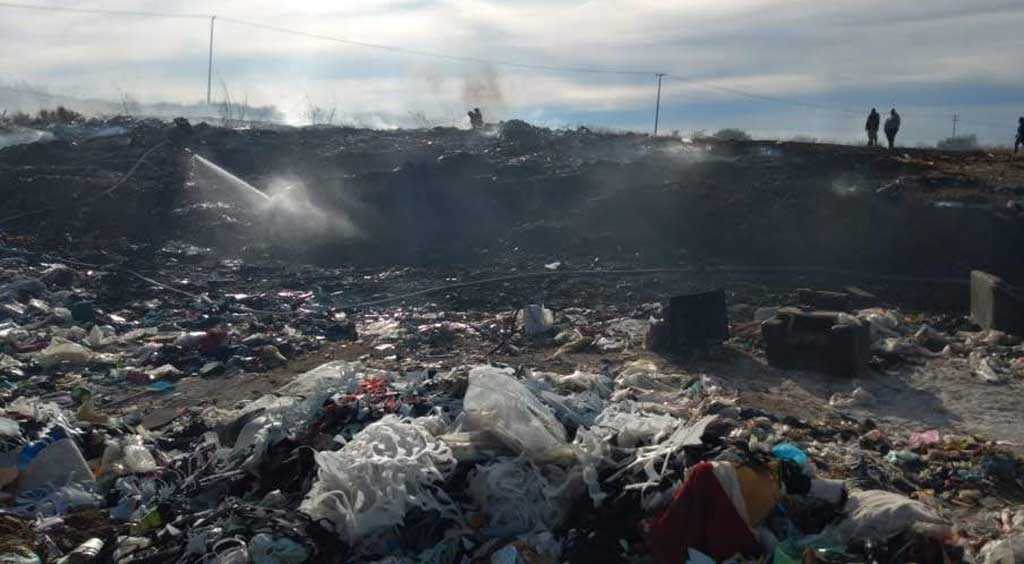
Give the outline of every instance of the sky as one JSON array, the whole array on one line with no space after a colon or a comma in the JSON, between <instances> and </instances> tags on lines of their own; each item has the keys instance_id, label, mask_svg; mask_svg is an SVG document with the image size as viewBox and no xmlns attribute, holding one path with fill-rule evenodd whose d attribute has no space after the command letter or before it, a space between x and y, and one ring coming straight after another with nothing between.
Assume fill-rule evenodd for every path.
<instances>
[{"instance_id":1,"label":"sky","mask_svg":"<svg viewBox=\"0 0 1024 564\"><path fill-rule=\"evenodd\" d=\"M0 6L0 35L8 43L0 52L0 83L38 86L63 95L192 103L206 98L209 15L217 15L214 37L213 96L278 106L291 123L302 123L312 107L336 108L338 118L384 127L412 122L467 126L466 110L479 105L488 121L515 118L553 127L589 126L650 131L653 125L658 72L668 73L661 87L660 131L684 133L737 126L765 139L807 136L836 141L861 140L867 110L897 108L903 119L902 142L909 144L933 143L951 134L953 113L959 114L958 133L975 134L985 143L1011 144L1018 116L1024 115L1024 3L1019 0L664 0L318 0L285 2L265 0L138 0L52 1L10 0L21 4L192 15L178 18L67 13ZM284 33L267 26L472 60L423 56ZM625 72L573 72L553 67Z\"/></svg>"}]
</instances>

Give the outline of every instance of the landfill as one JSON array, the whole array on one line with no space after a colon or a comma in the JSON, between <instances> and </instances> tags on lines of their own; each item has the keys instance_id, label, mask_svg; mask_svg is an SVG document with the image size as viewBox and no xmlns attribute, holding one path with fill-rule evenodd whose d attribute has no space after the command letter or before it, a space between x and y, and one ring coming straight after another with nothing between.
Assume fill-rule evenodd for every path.
<instances>
[{"instance_id":1,"label":"landfill","mask_svg":"<svg viewBox=\"0 0 1024 564\"><path fill-rule=\"evenodd\" d=\"M960 562L991 564L1024 563L1024 344L1016 331L982 327L966 309L970 281L809 269L799 275L720 265L653 267L632 254L575 252L499 256L468 264L322 264L291 260L270 249L230 252L175 238L144 246L123 233L86 254L25 229L0 234L0 562L296 564L304 562L453 563ZM520 155L571 143L520 121L495 142ZM834 345L845 336L856 363L836 368ZM134 135L153 135L153 124L141 124ZM230 139L253 133L206 131ZM790 323L778 339L770 327Z\"/></svg>"}]
</instances>

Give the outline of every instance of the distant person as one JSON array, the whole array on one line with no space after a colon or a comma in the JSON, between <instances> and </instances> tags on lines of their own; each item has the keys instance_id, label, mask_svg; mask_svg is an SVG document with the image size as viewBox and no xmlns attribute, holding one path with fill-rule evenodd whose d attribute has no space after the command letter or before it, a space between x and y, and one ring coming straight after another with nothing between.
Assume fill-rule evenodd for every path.
<instances>
[{"instance_id":1,"label":"distant person","mask_svg":"<svg viewBox=\"0 0 1024 564\"><path fill-rule=\"evenodd\" d=\"M483 128L484 124L481 110L479 108L475 108L468 113L472 129L479 129Z\"/></svg>"},{"instance_id":2,"label":"distant person","mask_svg":"<svg viewBox=\"0 0 1024 564\"><path fill-rule=\"evenodd\" d=\"M872 108L867 119L865 128L868 136L868 146L877 146L878 142L877 137L878 131L880 124L880 116L874 107Z\"/></svg>"},{"instance_id":3,"label":"distant person","mask_svg":"<svg viewBox=\"0 0 1024 564\"><path fill-rule=\"evenodd\" d=\"M894 108L890 111L890 116L886 121L884 125L884 131L888 141L888 146L891 151L894 147L895 138L900 128L901 120L899 115Z\"/></svg>"},{"instance_id":4,"label":"distant person","mask_svg":"<svg viewBox=\"0 0 1024 564\"><path fill-rule=\"evenodd\" d=\"M1017 130L1017 134L1015 139L1014 150L1014 155L1017 154L1021 145L1024 145L1024 117L1019 117L1019 125Z\"/></svg>"}]
</instances>

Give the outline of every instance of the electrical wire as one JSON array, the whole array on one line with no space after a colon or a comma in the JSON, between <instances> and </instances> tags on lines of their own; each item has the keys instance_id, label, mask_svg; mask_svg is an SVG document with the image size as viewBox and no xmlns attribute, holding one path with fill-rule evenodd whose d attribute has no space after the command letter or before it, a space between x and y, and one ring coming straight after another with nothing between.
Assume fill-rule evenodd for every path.
<instances>
[{"instance_id":1,"label":"electrical wire","mask_svg":"<svg viewBox=\"0 0 1024 564\"><path fill-rule=\"evenodd\" d=\"M64 6L51 6L0 1L0 7L24 9L42 11L65 12L98 15L145 17L189 19L209 19L210 16L201 14L153 12L149 11L115 10L70 7Z\"/></svg>"},{"instance_id":2,"label":"electrical wire","mask_svg":"<svg viewBox=\"0 0 1024 564\"><path fill-rule=\"evenodd\" d=\"M534 64L434 52L383 44L360 41L307 32L284 27L230 17L218 16L218 20L245 26L348 45L381 50L402 54L473 63L531 70L578 73L645 76L657 76L659 72L648 70L619 69L587 67Z\"/></svg>"}]
</instances>

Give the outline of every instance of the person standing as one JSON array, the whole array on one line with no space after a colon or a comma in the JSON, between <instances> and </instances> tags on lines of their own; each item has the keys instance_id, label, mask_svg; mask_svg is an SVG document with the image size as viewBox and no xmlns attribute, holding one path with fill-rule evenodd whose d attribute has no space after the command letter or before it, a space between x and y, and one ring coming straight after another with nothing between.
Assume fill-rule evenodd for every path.
<instances>
[{"instance_id":1,"label":"person standing","mask_svg":"<svg viewBox=\"0 0 1024 564\"><path fill-rule=\"evenodd\" d=\"M894 147L895 138L900 128L901 122L901 118L893 107L884 125L884 131L888 141L888 146L891 151Z\"/></svg>"},{"instance_id":2,"label":"person standing","mask_svg":"<svg viewBox=\"0 0 1024 564\"><path fill-rule=\"evenodd\" d=\"M877 137L878 131L880 124L880 116L874 107L872 108L867 119L865 127L868 137L868 146L877 146L878 142Z\"/></svg>"},{"instance_id":3,"label":"person standing","mask_svg":"<svg viewBox=\"0 0 1024 564\"><path fill-rule=\"evenodd\" d=\"M1020 117L1014 147L1014 155L1017 154L1021 145L1024 145L1024 117Z\"/></svg>"},{"instance_id":4,"label":"person standing","mask_svg":"<svg viewBox=\"0 0 1024 564\"><path fill-rule=\"evenodd\" d=\"M479 108L475 108L468 113L470 119L471 127L474 130L483 128L484 124L481 110Z\"/></svg>"}]
</instances>

